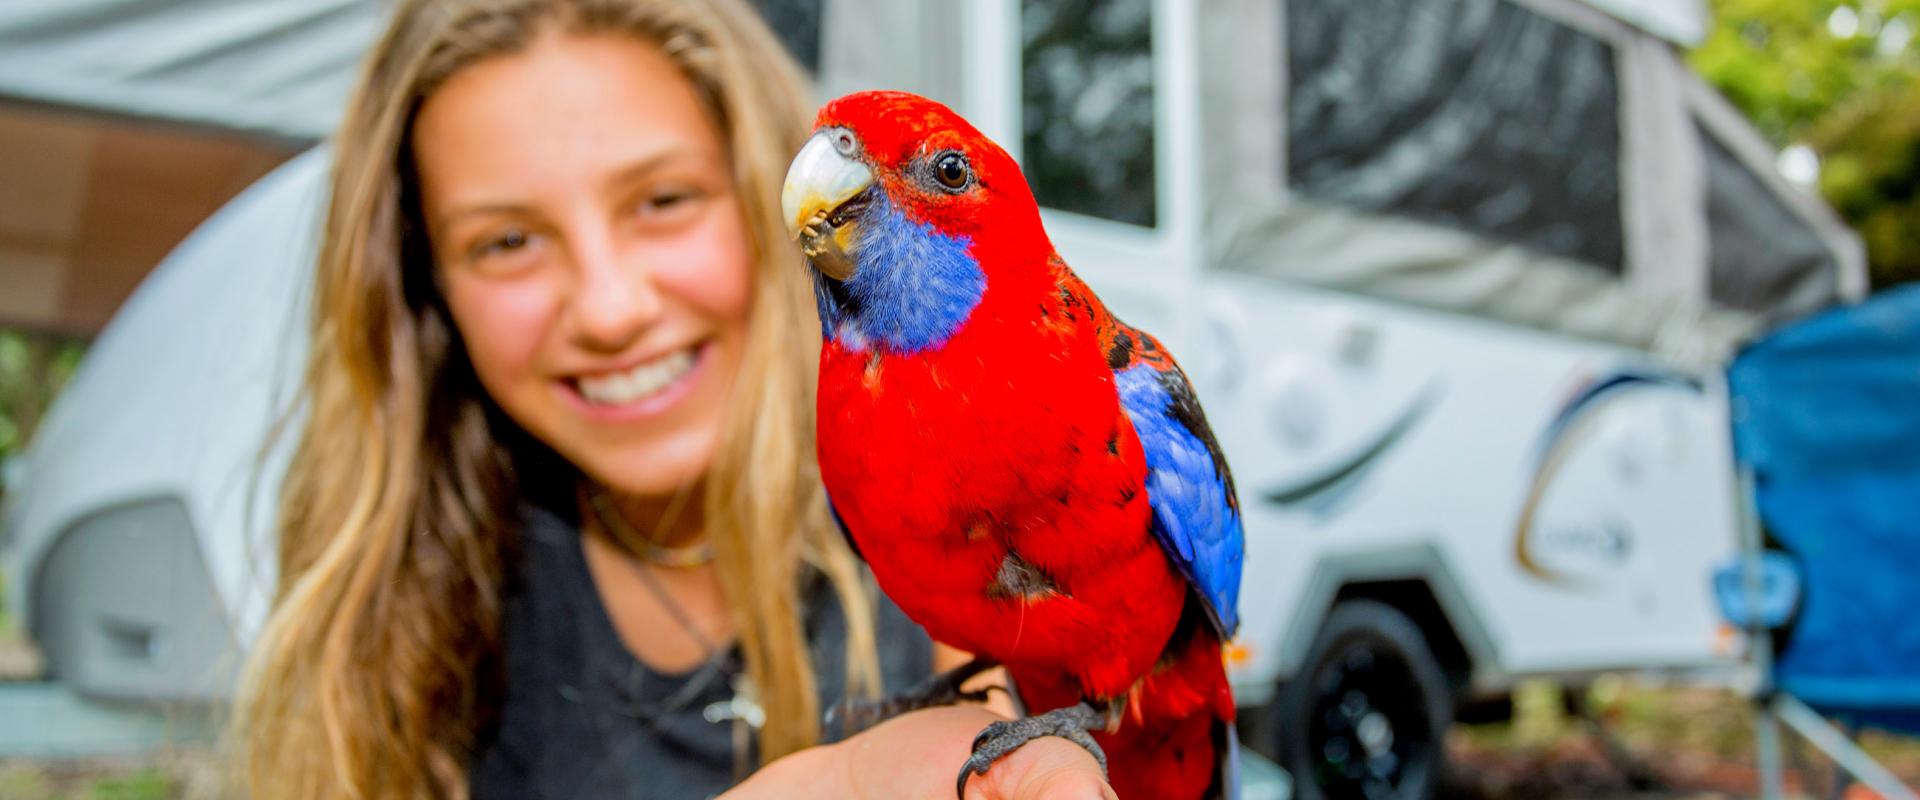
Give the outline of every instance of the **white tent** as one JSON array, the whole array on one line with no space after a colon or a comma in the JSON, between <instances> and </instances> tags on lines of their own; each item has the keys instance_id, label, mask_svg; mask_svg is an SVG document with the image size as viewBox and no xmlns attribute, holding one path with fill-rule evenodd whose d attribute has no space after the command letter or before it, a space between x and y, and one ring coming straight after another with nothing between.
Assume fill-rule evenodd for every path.
<instances>
[{"instance_id":1,"label":"white tent","mask_svg":"<svg viewBox=\"0 0 1920 800\"><path fill-rule=\"evenodd\" d=\"M1706 37L1709 19L1705 6L1705 0L1590 0L1592 5L1608 12L1620 20L1636 25L1648 32L1682 45L1696 45Z\"/></svg>"},{"instance_id":2,"label":"white tent","mask_svg":"<svg viewBox=\"0 0 1920 800\"><path fill-rule=\"evenodd\" d=\"M223 695L231 686L241 637L261 622L272 582L273 550L266 536L285 447L266 452L267 433L288 407L304 355L305 292L325 195L326 153L315 151L278 169L201 227L150 276L98 340L36 435L22 486L11 486L3 533L11 535L7 607L21 611L58 677L89 695L132 700L201 699Z\"/></svg>"}]
</instances>

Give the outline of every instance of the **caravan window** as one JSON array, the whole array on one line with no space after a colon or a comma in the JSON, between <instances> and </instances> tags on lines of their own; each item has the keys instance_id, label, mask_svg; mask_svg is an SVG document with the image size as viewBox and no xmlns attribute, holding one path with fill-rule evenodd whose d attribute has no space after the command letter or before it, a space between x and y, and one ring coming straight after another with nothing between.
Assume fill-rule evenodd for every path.
<instances>
[{"instance_id":1,"label":"caravan window","mask_svg":"<svg viewBox=\"0 0 1920 800\"><path fill-rule=\"evenodd\" d=\"M1154 97L1150 0L1024 0L1021 4L1023 165L1035 195L1042 206L1148 227L1156 223Z\"/></svg>"},{"instance_id":2,"label":"caravan window","mask_svg":"<svg viewBox=\"0 0 1920 800\"><path fill-rule=\"evenodd\" d=\"M1368 211L1420 219L1523 245L1618 272L1623 266L1619 97L1612 47L1605 41L1506 0L1290 0L1286 3L1287 183L1302 195Z\"/></svg>"},{"instance_id":3,"label":"caravan window","mask_svg":"<svg viewBox=\"0 0 1920 800\"><path fill-rule=\"evenodd\" d=\"M817 75L819 70L822 33L821 21L823 0L752 0L752 4L789 52L808 72Z\"/></svg>"},{"instance_id":4,"label":"caravan window","mask_svg":"<svg viewBox=\"0 0 1920 800\"><path fill-rule=\"evenodd\" d=\"M1774 190L1714 134L1702 126L1697 128L1706 155L1710 275L1709 288L1713 302L1735 308L1763 312L1775 309L1813 276L1833 276L1839 271L1830 251L1816 230L1792 210ZM1833 291L1829 277L1824 288Z\"/></svg>"}]
</instances>

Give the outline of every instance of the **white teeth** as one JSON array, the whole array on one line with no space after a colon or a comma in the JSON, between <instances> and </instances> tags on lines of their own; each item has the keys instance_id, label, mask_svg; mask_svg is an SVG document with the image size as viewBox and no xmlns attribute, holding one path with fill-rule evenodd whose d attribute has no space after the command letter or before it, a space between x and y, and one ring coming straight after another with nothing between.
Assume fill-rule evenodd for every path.
<instances>
[{"instance_id":1,"label":"white teeth","mask_svg":"<svg viewBox=\"0 0 1920 800\"><path fill-rule=\"evenodd\" d=\"M578 384L581 394L592 404L613 406L629 404L665 389L689 371L695 362L691 349L683 349L639 365L623 372L580 378Z\"/></svg>"}]
</instances>

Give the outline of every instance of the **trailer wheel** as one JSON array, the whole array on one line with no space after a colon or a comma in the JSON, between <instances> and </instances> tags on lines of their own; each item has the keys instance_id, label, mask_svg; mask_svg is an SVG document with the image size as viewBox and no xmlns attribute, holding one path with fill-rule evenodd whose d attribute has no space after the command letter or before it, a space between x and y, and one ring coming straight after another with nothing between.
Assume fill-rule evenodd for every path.
<instances>
[{"instance_id":1,"label":"trailer wheel","mask_svg":"<svg viewBox=\"0 0 1920 800\"><path fill-rule=\"evenodd\" d=\"M1436 794L1444 771L1446 731L1451 721L1452 694L1438 662L1417 625L1394 607L1376 601L1357 599L1338 603L1323 625L1301 671L1275 694L1271 718L1282 764L1292 774L1297 795L1305 800L1342 800L1346 798L1423 800Z\"/></svg>"}]
</instances>

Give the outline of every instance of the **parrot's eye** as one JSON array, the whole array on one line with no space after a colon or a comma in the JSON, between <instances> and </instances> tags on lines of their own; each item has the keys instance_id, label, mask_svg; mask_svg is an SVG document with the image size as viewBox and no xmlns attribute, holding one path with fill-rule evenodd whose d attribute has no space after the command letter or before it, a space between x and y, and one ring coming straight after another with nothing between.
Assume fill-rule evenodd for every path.
<instances>
[{"instance_id":1,"label":"parrot's eye","mask_svg":"<svg viewBox=\"0 0 1920 800\"><path fill-rule=\"evenodd\" d=\"M938 156L934 163L933 174L936 180L945 188L956 191L965 188L971 179L971 171L966 159L961 153L949 151Z\"/></svg>"}]
</instances>

